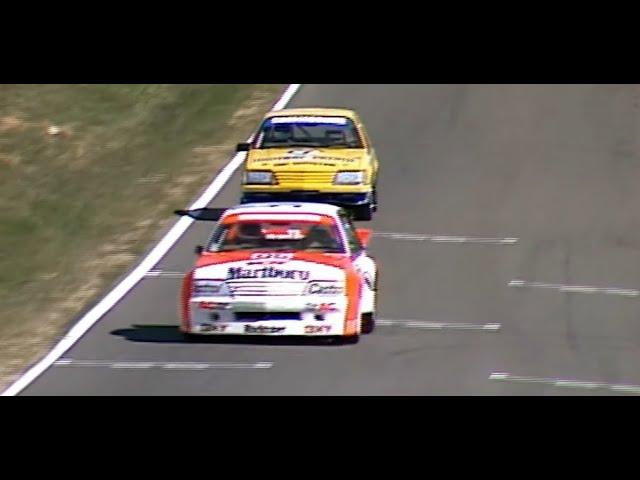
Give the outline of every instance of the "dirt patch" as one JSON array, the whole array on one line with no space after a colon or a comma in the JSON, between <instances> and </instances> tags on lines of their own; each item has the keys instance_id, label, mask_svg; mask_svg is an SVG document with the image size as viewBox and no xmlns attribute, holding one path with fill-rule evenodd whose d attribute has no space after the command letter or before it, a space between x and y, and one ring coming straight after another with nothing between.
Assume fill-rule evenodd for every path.
<instances>
[{"instance_id":1,"label":"dirt patch","mask_svg":"<svg viewBox=\"0 0 640 480\"><path fill-rule=\"evenodd\" d=\"M20 164L21 160L20 156L13 154L11 155L3 153L0 153L0 165L6 165L4 166L14 167Z\"/></svg>"},{"instance_id":2,"label":"dirt patch","mask_svg":"<svg viewBox=\"0 0 640 480\"><path fill-rule=\"evenodd\" d=\"M194 148L193 151L194 155L199 156L206 156L218 154L222 151L228 150L228 149L232 148L232 145L215 145L213 146L203 146Z\"/></svg>"},{"instance_id":3,"label":"dirt patch","mask_svg":"<svg viewBox=\"0 0 640 480\"><path fill-rule=\"evenodd\" d=\"M263 107L265 100L269 98L267 93L263 92L255 92L243 106L234 113L227 125L230 127L236 127L247 121L247 119L252 119L259 116L264 113Z\"/></svg>"},{"instance_id":4,"label":"dirt patch","mask_svg":"<svg viewBox=\"0 0 640 480\"><path fill-rule=\"evenodd\" d=\"M5 116L0 118L0 133L4 133L14 131L22 131L25 127L25 122L19 118L15 116Z\"/></svg>"}]
</instances>

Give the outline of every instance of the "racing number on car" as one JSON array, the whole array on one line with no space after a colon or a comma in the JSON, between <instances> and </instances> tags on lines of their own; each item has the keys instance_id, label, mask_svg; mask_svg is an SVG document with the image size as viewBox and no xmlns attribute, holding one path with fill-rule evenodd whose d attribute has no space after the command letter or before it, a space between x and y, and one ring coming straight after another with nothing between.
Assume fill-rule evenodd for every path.
<instances>
[{"instance_id":1,"label":"racing number on car","mask_svg":"<svg viewBox=\"0 0 640 480\"><path fill-rule=\"evenodd\" d=\"M251 260L278 260L287 261L293 259L293 254L289 253L255 253L251 255Z\"/></svg>"},{"instance_id":2,"label":"racing number on car","mask_svg":"<svg viewBox=\"0 0 640 480\"><path fill-rule=\"evenodd\" d=\"M281 264L289 262L293 257L294 255L290 253L266 253L255 253L251 255L249 265L263 264Z\"/></svg>"}]
</instances>

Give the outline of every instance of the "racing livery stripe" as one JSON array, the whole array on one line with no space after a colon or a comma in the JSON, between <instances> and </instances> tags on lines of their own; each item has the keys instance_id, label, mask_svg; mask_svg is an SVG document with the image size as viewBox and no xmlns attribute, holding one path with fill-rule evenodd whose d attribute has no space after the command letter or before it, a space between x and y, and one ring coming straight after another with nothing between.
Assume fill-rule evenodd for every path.
<instances>
[{"instance_id":1,"label":"racing livery stripe","mask_svg":"<svg viewBox=\"0 0 640 480\"><path fill-rule=\"evenodd\" d=\"M279 214L279 221L296 221L319 222L322 216L315 214ZM272 214L246 213L248 214L238 214L238 221L274 221L274 215Z\"/></svg>"},{"instance_id":2,"label":"racing livery stripe","mask_svg":"<svg viewBox=\"0 0 640 480\"><path fill-rule=\"evenodd\" d=\"M197 260L196 268L200 268L208 266L234 262L249 261L257 253L266 253L259 250L245 250L234 252L209 252L203 253L201 257ZM300 261L311 262L343 269L347 269L351 263L349 259L343 256L333 257L329 257L322 253L306 252L295 252L289 261Z\"/></svg>"},{"instance_id":3,"label":"racing livery stripe","mask_svg":"<svg viewBox=\"0 0 640 480\"><path fill-rule=\"evenodd\" d=\"M292 260L304 261L307 262L313 262L329 266L331 266L343 269L348 269L351 264L350 259L344 255L334 256L328 256L322 253L309 252L305 251L295 252Z\"/></svg>"},{"instance_id":4,"label":"racing livery stripe","mask_svg":"<svg viewBox=\"0 0 640 480\"><path fill-rule=\"evenodd\" d=\"M192 287L193 282L194 270L191 271L184 277L181 294L181 309L180 316L182 320L181 330L186 333L190 333L191 317L190 306L190 302Z\"/></svg>"},{"instance_id":5,"label":"racing livery stripe","mask_svg":"<svg viewBox=\"0 0 640 480\"><path fill-rule=\"evenodd\" d=\"M251 259L255 251L244 250L246 251L226 252L205 252L199 257L196 264L196 268L200 268L213 265L243 261L247 261Z\"/></svg>"},{"instance_id":6,"label":"racing livery stripe","mask_svg":"<svg viewBox=\"0 0 640 480\"><path fill-rule=\"evenodd\" d=\"M287 123L311 123L347 125L345 124L350 120L344 117L334 116L305 116L302 115L298 116L274 116L266 120L274 124Z\"/></svg>"},{"instance_id":7,"label":"racing livery stripe","mask_svg":"<svg viewBox=\"0 0 640 480\"><path fill-rule=\"evenodd\" d=\"M354 268L349 268L346 273L346 285L347 307L345 318L345 322L344 335L356 335L358 332L358 318L360 299L362 292L362 287L358 273Z\"/></svg>"}]
</instances>

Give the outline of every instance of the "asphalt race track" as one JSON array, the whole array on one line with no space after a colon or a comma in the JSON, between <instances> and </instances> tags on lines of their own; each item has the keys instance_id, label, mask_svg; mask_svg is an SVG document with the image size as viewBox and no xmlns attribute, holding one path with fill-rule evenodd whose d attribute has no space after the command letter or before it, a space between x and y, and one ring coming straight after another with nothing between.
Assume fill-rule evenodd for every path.
<instances>
[{"instance_id":1,"label":"asphalt race track","mask_svg":"<svg viewBox=\"0 0 640 480\"><path fill-rule=\"evenodd\" d=\"M211 225L195 224L155 269L164 273L146 278L56 363L20 394L27 395L614 395L640 394L640 257L640 86L622 85L304 85L289 106L347 106L360 111L381 157L380 210L370 226L376 231L371 248L381 267L378 329L355 345L338 346L270 340L249 342L209 341L185 344L177 329L178 274L188 269L194 259L193 247L206 239ZM211 205L219 207L234 205L239 197L239 174L235 175Z\"/></svg>"}]
</instances>

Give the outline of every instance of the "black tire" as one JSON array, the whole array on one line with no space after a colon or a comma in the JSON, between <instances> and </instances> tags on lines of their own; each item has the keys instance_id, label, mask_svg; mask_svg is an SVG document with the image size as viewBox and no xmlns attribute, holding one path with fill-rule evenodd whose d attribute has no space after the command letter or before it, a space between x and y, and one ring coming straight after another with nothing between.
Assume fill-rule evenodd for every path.
<instances>
[{"instance_id":1,"label":"black tire","mask_svg":"<svg viewBox=\"0 0 640 480\"><path fill-rule=\"evenodd\" d=\"M371 221L373 216L373 206L370 202L366 204L353 207L353 213L355 221Z\"/></svg>"},{"instance_id":2,"label":"black tire","mask_svg":"<svg viewBox=\"0 0 640 480\"><path fill-rule=\"evenodd\" d=\"M374 186L372 194L372 212L377 212L378 208L378 195L377 186Z\"/></svg>"},{"instance_id":3,"label":"black tire","mask_svg":"<svg viewBox=\"0 0 640 480\"><path fill-rule=\"evenodd\" d=\"M376 325L375 321L375 317L373 313L366 313L362 314L361 325L361 332L366 335L372 333L375 329Z\"/></svg>"},{"instance_id":4,"label":"black tire","mask_svg":"<svg viewBox=\"0 0 640 480\"><path fill-rule=\"evenodd\" d=\"M342 342L340 343L347 345L357 344L360 340L360 336L358 335L352 335L348 336L342 337Z\"/></svg>"},{"instance_id":5,"label":"black tire","mask_svg":"<svg viewBox=\"0 0 640 480\"><path fill-rule=\"evenodd\" d=\"M190 333L183 333L183 340L188 343L194 343L198 341L199 340L198 336Z\"/></svg>"}]
</instances>

